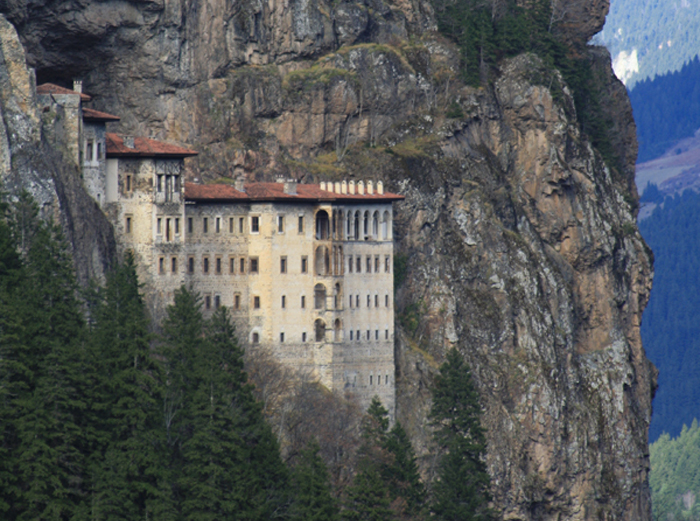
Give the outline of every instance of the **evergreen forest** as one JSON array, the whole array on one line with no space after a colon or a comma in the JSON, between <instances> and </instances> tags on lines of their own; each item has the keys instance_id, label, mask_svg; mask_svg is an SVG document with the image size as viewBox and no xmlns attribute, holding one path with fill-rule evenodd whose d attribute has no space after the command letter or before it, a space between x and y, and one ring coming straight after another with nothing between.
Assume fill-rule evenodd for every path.
<instances>
[{"instance_id":1,"label":"evergreen forest","mask_svg":"<svg viewBox=\"0 0 700 521\"><path fill-rule=\"evenodd\" d=\"M700 59L696 56L677 71L638 82L629 93L637 126L639 149L638 162L645 162L660 156L681 139L693 136L700 126Z\"/></svg>"},{"instance_id":2,"label":"evergreen forest","mask_svg":"<svg viewBox=\"0 0 700 521\"><path fill-rule=\"evenodd\" d=\"M650 447L650 459L651 463L650 484L652 495L653 519L668 521L696 521L700 519L700 426L694 420L690 428L684 426L681 432L677 437L672 439L668 434L664 434L654 443Z\"/></svg>"},{"instance_id":3,"label":"evergreen forest","mask_svg":"<svg viewBox=\"0 0 700 521\"><path fill-rule=\"evenodd\" d=\"M657 206L652 215L639 223L640 232L654 253L655 263L654 285L648 305L644 313L641 329L642 338L647 355L659 370L658 387L653 404L653 412L649 435L650 442L656 441L664 431L673 437L680 435L683 426L691 423L698 415L697 405L700 400L700 285L700 195L689 190L680 195L666 198L662 205ZM644 192L648 200L652 193L659 197L658 192L653 185Z\"/></svg>"},{"instance_id":4,"label":"evergreen forest","mask_svg":"<svg viewBox=\"0 0 700 521\"><path fill-rule=\"evenodd\" d=\"M359 521L488 519L488 475L484 467L485 437L479 421L481 406L463 357L451 350L436 379L433 410L436 476L430 484L423 481L409 436L398 421L391 426L387 411L376 397L367 412L359 412L351 397L337 396L308 380L289 388L290 374L263 354L244 356L226 309L222 307L205 320L198 295L184 287L177 292L157 335L148 320L133 260L129 257L109 272L104 287L77 288L68 249L57 227L40 219L34 202L25 194L11 205L0 204L0 518L18 520L222 520Z\"/></svg>"}]
</instances>

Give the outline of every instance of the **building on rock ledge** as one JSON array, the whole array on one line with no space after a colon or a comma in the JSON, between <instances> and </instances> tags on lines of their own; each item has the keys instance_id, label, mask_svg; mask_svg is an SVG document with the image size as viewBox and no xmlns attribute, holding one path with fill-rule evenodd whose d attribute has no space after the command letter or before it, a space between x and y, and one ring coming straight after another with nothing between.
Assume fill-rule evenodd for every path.
<instances>
[{"instance_id":1,"label":"building on rock ledge","mask_svg":"<svg viewBox=\"0 0 700 521\"><path fill-rule=\"evenodd\" d=\"M340 182L309 185L282 178L274 183L246 183L240 178L230 184L201 185L184 182L184 160L197 152L146 138L122 136L106 132L106 124L119 118L81 106L90 96L46 83L36 88L39 98L49 112L61 113L59 132L82 172L85 187L112 222L120 253L131 252L135 258L150 312L156 320L161 320L177 289L184 284L200 293L205 317L222 305L230 309L241 342L249 348L267 348L283 363L315 377L328 388L356 393L365 408L376 394L394 417L393 202L404 198L384 191L382 183Z\"/></svg>"}]
</instances>

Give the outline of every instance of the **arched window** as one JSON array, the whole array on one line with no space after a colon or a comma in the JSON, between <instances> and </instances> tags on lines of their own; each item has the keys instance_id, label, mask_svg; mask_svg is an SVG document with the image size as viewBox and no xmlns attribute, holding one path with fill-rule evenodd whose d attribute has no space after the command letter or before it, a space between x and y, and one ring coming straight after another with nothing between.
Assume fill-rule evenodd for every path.
<instances>
[{"instance_id":1,"label":"arched window","mask_svg":"<svg viewBox=\"0 0 700 521\"><path fill-rule=\"evenodd\" d=\"M354 217L354 238L355 240L359 240L360 234L360 212L355 212Z\"/></svg>"},{"instance_id":2,"label":"arched window","mask_svg":"<svg viewBox=\"0 0 700 521\"><path fill-rule=\"evenodd\" d=\"M338 217L338 240L342 240L346 237L343 237L345 229L345 216L344 212L340 211L339 210Z\"/></svg>"},{"instance_id":3,"label":"arched window","mask_svg":"<svg viewBox=\"0 0 700 521\"><path fill-rule=\"evenodd\" d=\"M318 310L326 310L326 287L322 284L317 284L314 288L314 308Z\"/></svg>"},{"instance_id":4,"label":"arched window","mask_svg":"<svg viewBox=\"0 0 700 521\"><path fill-rule=\"evenodd\" d=\"M342 302L341 287L339 283L336 283L334 287L334 309L338 309L339 308L339 304Z\"/></svg>"},{"instance_id":5,"label":"arched window","mask_svg":"<svg viewBox=\"0 0 700 521\"><path fill-rule=\"evenodd\" d=\"M325 323L322 319L316 319L314 323L315 339L316 342L325 342L325 332L326 328Z\"/></svg>"},{"instance_id":6,"label":"arched window","mask_svg":"<svg viewBox=\"0 0 700 521\"><path fill-rule=\"evenodd\" d=\"M259 344L260 340L260 336L259 332L255 331L253 331L251 335L251 343L254 344Z\"/></svg>"},{"instance_id":7,"label":"arched window","mask_svg":"<svg viewBox=\"0 0 700 521\"><path fill-rule=\"evenodd\" d=\"M369 233L369 222L370 216L368 211L365 211L364 215L363 224L363 232L365 237L367 237Z\"/></svg>"},{"instance_id":8,"label":"arched window","mask_svg":"<svg viewBox=\"0 0 700 521\"><path fill-rule=\"evenodd\" d=\"M346 223L346 238L348 239L352 237L353 235L352 225L353 225L353 216L352 212L348 212L347 214Z\"/></svg>"},{"instance_id":9,"label":"arched window","mask_svg":"<svg viewBox=\"0 0 700 521\"><path fill-rule=\"evenodd\" d=\"M342 324L340 319L336 319L334 323L334 341L339 343L342 339Z\"/></svg>"},{"instance_id":10,"label":"arched window","mask_svg":"<svg viewBox=\"0 0 700 521\"><path fill-rule=\"evenodd\" d=\"M329 218L328 213L324 210L320 210L316 215L316 240L327 240L329 237Z\"/></svg>"},{"instance_id":11,"label":"arched window","mask_svg":"<svg viewBox=\"0 0 700 521\"><path fill-rule=\"evenodd\" d=\"M324 276L329 274L330 268L330 262L329 251L326 246L317 246L315 253L314 266L317 275Z\"/></svg>"},{"instance_id":12,"label":"arched window","mask_svg":"<svg viewBox=\"0 0 700 521\"><path fill-rule=\"evenodd\" d=\"M379 212L375 211L373 215L372 222L372 235L376 240L379 236Z\"/></svg>"},{"instance_id":13,"label":"arched window","mask_svg":"<svg viewBox=\"0 0 700 521\"><path fill-rule=\"evenodd\" d=\"M382 239L387 240L389 237L389 230L390 226L389 219L390 219L388 210L387 212L386 210L383 215L382 226Z\"/></svg>"}]
</instances>

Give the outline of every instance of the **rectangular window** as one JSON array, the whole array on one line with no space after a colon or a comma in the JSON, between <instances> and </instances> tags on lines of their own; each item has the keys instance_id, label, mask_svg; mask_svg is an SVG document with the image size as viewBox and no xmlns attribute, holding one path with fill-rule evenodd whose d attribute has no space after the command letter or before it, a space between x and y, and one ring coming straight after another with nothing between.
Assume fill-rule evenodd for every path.
<instances>
[{"instance_id":1,"label":"rectangular window","mask_svg":"<svg viewBox=\"0 0 700 521\"><path fill-rule=\"evenodd\" d=\"M302 342L306 342L307 335L306 332L303 332L302 335Z\"/></svg>"},{"instance_id":2,"label":"rectangular window","mask_svg":"<svg viewBox=\"0 0 700 521\"><path fill-rule=\"evenodd\" d=\"M281 297L281 308L284 309L286 308L286 296L284 295L282 296Z\"/></svg>"},{"instance_id":3,"label":"rectangular window","mask_svg":"<svg viewBox=\"0 0 700 521\"><path fill-rule=\"evenodd\" d=\"M389 295L385 295L385 307L389 308Z\"/></svg>"},{"instance_id":4,"label":"rectangular window","mask_svg":"<svg viewBox=\"0 0 700 521\"><path fill-rule=\"evenodd\" d=\"M160 274L164 274L165 270L164 265L164 257L159 257L159 261L158 264L159 268L159 272Z\"/></svg>"},{"instance_id":5,"label":"rectangular window","mask_svg":"<svg viewBox=\"0 0 700 521\"><path fill-rule=\"evenodd\" d=\"M367 307L371 307L371 299L370 295L367 295Z\"/></svg>"},{"instance_id":6,"label":"rectangular window","mask_svg":"<svg viewBox=\"0 0 700 521\"><path fill-rule=\"evenodd\" d=\"M375 307L379 307L379 300L378 295L375 295L374 298L374 303Z\"/></svg>"},{"instance_id":7,"label":"rectangular window","mask_svg":"<svg viewBox=\"0 0 700 521\"><path fill-rule=\"evenodd\" d=\"M356 258L356 273L361 273L361 258L362 257L358 256Z\"/></svg>"},{"instance_id":8,"label":"rectangular window","mask_svg":"<svg viewBox=\"0 0 700 521\"><path fill-rule=\"evenodd\" d=\"M166 222L165 232L166 236L166 241L170 241L171 239L171 219L167 217Z\"/></svg>"},{"instance_id":9,"label":"rectangular window","mask_svg":"<svg viewBox=\"0 0 700 521\"><path fill-rule=\"evenodd\" d=\"M389 381L389 376L387 375L385 375L385 385L388 385Z\"/></svg>"},{"instance_id":10,"label":"rectangular window","mask_svg":"<svg viewBox=\"0 0 700 521\"><path fill-rule=\"evenodd\" d=\"M219 309L221 305L221 299L220 295L215 295L214 300L214 305L215 309Z\"/></svg>"},{"instance_id":11,"label":"rectangular window","mask_svg":"<svg viewBox=\"0 0 700 521\"><path fill-rule=\"evenodd\" d=\"M356 332L356 341L360 341L360 332L358 329Z\"/></svg>"},{"instance_id":12,"label":"rectangular window","mask_svg":"<svg viewBox=\"0 0 700 521\"><path fill-rule=\"evenodd\" d=\"M380 260L379 256L375 256L374 263L374 271L375 273L379 273L380 269Z\"/></svg>"},{"instance_id":13,"label":"rectangular window","mask_svg":"<svg viewBox=\"0 0 700 521\"><path fill-rule=\"evenodd\" d=\"M285 336L284 332L281 332L280 335L280 343L284 343L285 337Z\"/></svg>"},{"instance_id":14,"label":"rectangular window","mask_svg":"<svg viewBox=\"0 0 700 521\"><path fill-rule=\"evenodd\" d=\"M171 272L174 274L178 273L177 272L177 257L172 257L171 260Z\"/></svg>"},{"instance_id":15,"label":"rectangular window","mask_svg":"<svg viewBox=\"0 0 700 521\"><path fill-rule=\"evenodd\" d=\"M385 273L390 273L390 256L388 255L386 256L385 257Z\"/></svg>"},{"instance_id":16,"label":"rectangular window","mask_svg":"<svg viewBox=\"0 0 700 521\"><path fill-rule=\"evenodd\" d=\"M352 256L348 256L348 269L349 273L353 273L353 260Z\"/></svg>"},{"instance_id":17,"label":"rectangular window","mask_svg":"<svg viewBox=\"0 0 700 521\"><path fill-rule=\"evenodd\" d=\"M132 190L132 176L131 174L127 174L126 177L126 192L131 192Z\"/></svg>"},{"instance_id":18,"label":"rectangular window","mask_svg":"<svg viewBox=\"0 0 700 521\"><path fill-rule=\"evenodd\" d=\"M102 159L102 143L98 142L97 145L96 155L96 159Z\"/></svg>"},{"instance_id":19,"label":"rectangular window","mask_svg":"<svg viewBox=\"0 0 700 521\"><path fill-rule=\"evenodd\" d=\"M180 220L179 218L175 218L175 234L178 235L180 234Z\"/></svg>"},{"instance_id":20,"label":"rectangular window","mask_svg":"<svg viewBox=\"0 0 700 521\"><path fill-rule=\"evenodd\" d=\"M245 225L243 216L242 218L239 218L239 234L243 234L244 232L244 225Z\"/></svg>"},{"instance_id":21,"label":"rectangular window","mask_svg":"<svg viewBox=\"0 0 700 521\"><path fill-rule=\"evenodd\" d=\"M253 305L254 309L260 309L260 297L258 296L254 296L253 299Z\"/></svg>"},{"instance_id":22,"label":"rectangular window","mask_svg":"<svg viewBox=\"0 0 700 521\"><path fill-rule=\"evenodd\" d=\"M356 295L356 305L355 307L359 308L360 306L359 301L360 303L360 296L358 295Z\"/></svg>"},{"instance_id":23,"label":"rectangular window","mask_svg":"<svg viewBox=\"0 0 700 521\"><path fill-rule=\"evenodd\" d=\"M234 297L234 308L235 310L239 310L240 308L240 304L241 298L240 294L235 294Z\"/></svg>"},{"instance_id":24,"label":"rectangular window","mask_svg":"<svg viewBox=\"0 0 700 521\"><path fill-rule=\"evenodd\" d=\"M203 272L204 274L208 274L209 272L209 258L207 257L203 257Z\"/></svg>"},{"instance_id":25,"label":"rectangular window","mask_svg":"<svg viewBox=\"0 0 700 521\"><path fill-rule=\"evenodd\" d=\"M229 268L230 270L230 274L234 274L235 272L235 258L231 257L229 260L229 264L230 264Z\"/></svg>"},{"instance_id":26,"label":"rectangular window","mask_svg":"<svg viewBox=\"0 0 700 521\"><path fill-rule=\"evenodd\" d=\"M251 257L250 260L250 273L257 273L259 272L258 259L257 257Z\"/></svg>"},{"instance_id":27,"label":"rectangular window","mask_svg":"<svg viewBox=\"0 0 700 521\"><path fill-rule=\"evenodd\" d=\"M205 298L205 309L207 310L211 309L211 297L210 295L206 295Z\"/></svg>"},{"instance_id":28,"label":"rectangular window","mask_svg":"<svg viewBox=\"0 0 700 521\"><path fill-rule=\"evenodd\" d=\"M287 273L287 258L286 256L282 256L280 259L280 273L283 274Z\"/></svg>"},{"instance_id":29,"label":"rectangular window","mask_svg":"<svg viewBox=\"0 0 700 521\"><path fill-rule=\"evenodd\" d=\"M351 329L350 334L350 339L352 342L353 338L353 332Z\"/></svg>"},{"instance_id":30,"label":"rectangular window","mask_svg":"<svg viewBox=\"0 0 700 521\"><path fill-rule=\"evenodd\" d=\"M303 216L299 216L298 219L298 233L300 233L300 234L304 232L304 218Z\"/></svg>"},{"instance_id":31,"label":"rectangular window","mask_svg":"<svg viewBox=\"0 0 700 521\"><path fill-rule=\"evenodd\" d=\"M188 259L188 272L189 274L193 274L194 272L194 257L190 256Z\"/></svg>"},{"instance_id":32,"label":"rectangular window","mask_svg":"<svg viewBox=\"0 0 700 521\"><path fill-rule=\"evenodd\" d=\"M371 256L367 256L366 259L366 273L371 273L372 271L372 269Z\"/></svg>"},{"instance_id":33,"label":"rectangular window","mask_svg":"<svg viewBox=\"0 0 700 521\"><path fill-rule=\"evenodd\" d=\"M235 218L231 217L229 219L229 233L232 234L234 233L234 219Z\"/></svg>"},{"instance_id":34,"label":"rectangular window","mask_svg":"<svg viewBox=\"0 0 700 521\"><path fill-rule=\"evenodd\" d=\"M251 219L251 232L254 233L259 233L259 217L257 216L252 216Z\"/></svg>"},{"instance_id":35,"label":"rectangular window","mask_svg":"<svg viewBox=\"0 0 700 521\"><path fill-rule=\"evenodd\" d=\"M305 307L305 296L301 296L301 308L304 309Z\"/></svg>"},{"instance_id":36,"label":"rectangular window","mask_svg":"<svg viewBox=\"0 0 700 521\"><path fill-rule=\"evenodd\" d=\"M187 233L192 234L193 232L193 219L192 217L188 217L187 224Z\"/></svg>"},{"instance_id":37,"label":"rectangular window","mask_svg":"<svg viewBox=\"0 0 700 521\"><path fill-rule=\"evenodd\" d=\"M156 183L157 187L157 192L159 192L159 193L163 191L163 175L159 175L158 174Z\"/></svg>"},{"instance_id":38,"label":"rectangular window","mask_svg":"<svg viewBox=\"0 0 700 521\"><path fill-rule=\"evenodd\" d=\"M125 233L130 234L132 231L132 217L130 216L126 216L125 229Z\"/></svg>"},{"instance_id":39,"label":"rectangular window","mask_svg":"<svg viewBox=\"0 0 700 521\"><path fill-rule=\"evenodd\" d=\"M219 275L222 273L222 259L221 257L217 257L215 261L215 272L218 276Z\"/></svg>"},{"instance_id":40,"label":"rectangular window","mask_svg":"<svg viewBox=\"0 0 700 521\"><path fill-rule=\"evenodd\" d=\"M387 328L385 331L385 339L388 340L389 338L389 331Z\"/></svg>"},{"instance_id":41,"label":"rectangular window","mask_svg":"<svg viewBox=\"0 0 700 521\"><path fill-rule=\"evenodd\" d=\"M302 256L301 261L301 273L307 273L308 271L308 257L306 256Z\"/></svg>"},{"instance_id":42,"label":"rectangular window","mask_svg":"<svg viewBox=\"0 0 700 521\"><path fill-rule=\"evenodd\" d=\"M161 233L162 235L162 220L161 218L157 218L156 229L156 233L160 235Z\"/></svg>"},{"instance_id":43,"label":"rectangular window","mask_svg":"<svg viewBox=\"0 0 700 521\"><path fill-rule=\"evenodd\" d=\"M375 340L378 340L379 338L379 330L375 330Z\"/></svg>"},{"instance_id":44,"label":"rectangular window","mask_svg":"<svg viewBox=\"0 0 700 521\"><path fill-rule=\"evenodd\" d=\"M203 219L203 233L208 233L208 219L209 218L205 217Z\"/></svg>"},{"instance_id":45,"label":"rectangular window","mask_svg":"<svg viewBox=\"0 0 700 521\"><path fill-rule=\"evenodd\" d=\"M370 330L367 330L366 333L366 340L370 341L369 340L371 339L370 334Z\"/></svg>"},{"instance_id":46,"label":"rectangular window","mask_svg":"<svg viewBox=\"0 0 700 521\"><path fill-rule=\"evenodd\" d=\"M369 385L371 386L373 381L373 377L371 374L369 377Z\"/></svg>"},{"instance_id":47,"label":"rectangular window","mask_svg":"<svg viewBox=\"0 0 700 521\"><path fill-rule=\"evenodd\" d=\"M278 217L278 233L283 233L284 231L284 216L280 215Z\"/></svg>"},{"instance_id":48,"label":"rectangular window","mask_svg":"<svg viewBox=\"0 0 700 521\"><path fill-rule=\"evenodd\" d=\"M240 274L244 274L245 272L245 258L241 258L240 261L240 266L239 272Z\"/></svg>"},{"instance_id":49,"label":"rectangular window","mask_svg":"<svg viewBox=\"0 0 700 521\"><path fill-rule=\"evenodd\" d=\"M218 217L216 217L215 222L215 231L216 233L220 233L221 229L221 219Z\"/></svg>"},{"instance_id":50,"label":"rectangular window","mask_svg":"<svg viewBox=\"0 0 700 521\"><path fill-rule=\"evenodd\" d=\"M86 161L88 162L92 161L93 157L93 142L88 140L87 144L86 157Z\"/></svg>"},{"instance_id":51,"label":"rectangular window","mask_svg":"<svg viewBox=\"0 0 700 521\"><path fill-rule=\"evenodd\" d=\"M353 296L351 295L349 295L349 307L352 308L353 306Z\"/></svg>"}]
</instances>

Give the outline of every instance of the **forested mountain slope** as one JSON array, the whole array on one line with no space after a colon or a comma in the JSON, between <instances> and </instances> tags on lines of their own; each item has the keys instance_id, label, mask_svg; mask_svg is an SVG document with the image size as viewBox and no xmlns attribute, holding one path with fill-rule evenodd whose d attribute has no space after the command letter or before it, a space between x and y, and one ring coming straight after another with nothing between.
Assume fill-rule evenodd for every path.
<instances>
[{"instance_id":1,"label":"forested mountain slope","mask_svg":"<svg viewBox=\"0 0 700 521\"><path fill-rule=\"evenodd\" d=\"M453 347L467 360L481 398L486 436L486 467L491 477L494 510L504 518L529 520L650 519L647 431L655 374L643 351L638 328L651 284L651 260L634 223L637 199L634 184L636 141L630 105L624 87L613 77L608 52L585 44L602 25L607 7L605 0L572 0L536 3L537 9L523 10L514 2L439 3L369 0L358 3L328 1L286 2L165 0L161 2L25 2L18 0L2 4L41 79L64 83L80 74L97 108L122 115L119 131L184 143L202 152L188 164L191 178L212 179L242 172L250 179L269 180L279 173L305 180L378 179L407 198L396 210L396 252L406 267L397 278L397 411L418 451L425 474L434 472L429 390L440 363ZM1 63L0 108L6 135L29 128L27 143L41 143L41 117L36 110L24 60L15 54L14 61ZM20 171L24 142L0 140L1 156L9 161L2 178ZM31 177L15 175L17 186L36 192L53 179L54 171L33 168ZM61 217L70 204L51 206L50 196L46 206ZM7 43L14 30L3 18Z\"/></svg>"},{"instance_id":2,"label":"forested mountain slope","mask_svg":"<svg viewBox=\"0 0 700 521\"><path fill-rule=\"evenodd\" d=\"M611 52L618 75L631 88L639 81L679 70L682 66L700 53L697 37L697 29L700 25L700 2L695 0L660 1L651 0L616 0L611 3L605 26L598 38Z\"/></svg>"}]
</instances>

